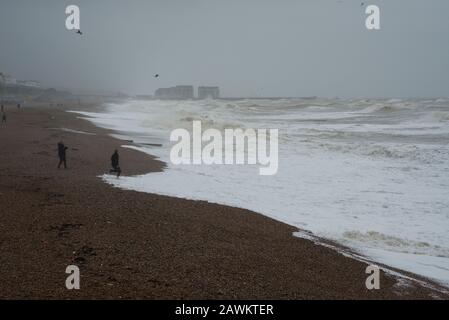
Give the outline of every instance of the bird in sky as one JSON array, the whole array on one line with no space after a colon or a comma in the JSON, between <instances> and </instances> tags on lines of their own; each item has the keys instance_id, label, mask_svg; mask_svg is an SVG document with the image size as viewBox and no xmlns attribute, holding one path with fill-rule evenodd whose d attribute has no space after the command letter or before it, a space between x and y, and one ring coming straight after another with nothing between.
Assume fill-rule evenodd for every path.
<instances>
[{"instance_id":1,"label":"bird in sky","mask_svg":"<svg viewBox=\"0 0 449 320\"><path fill-rule=\"evenodd\" d=\"M155 74L154 77L157 78L159 77L159 74Z\"/></svg>"},{"instance_id":2,"label":"bird in sky","mask_svg":"<svg viewBox=\"0 0 449 320\"><path fill-rule=\"evenodd\" d=\"M82 31L78 29L76 33L80 35L84 34L81 32Z\"/></svg>"}]
</instances>

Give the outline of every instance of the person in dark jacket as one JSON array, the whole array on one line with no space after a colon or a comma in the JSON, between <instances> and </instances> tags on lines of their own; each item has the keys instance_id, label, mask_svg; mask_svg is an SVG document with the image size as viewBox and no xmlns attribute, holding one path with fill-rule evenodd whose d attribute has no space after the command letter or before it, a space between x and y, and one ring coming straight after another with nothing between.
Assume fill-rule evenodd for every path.
<instances>
[{"instance_id":1,"label":"person in dark jacket","mask_svg":"<svg viewBox=\"0 0 449 320\"><path fill-rule=\"evenodd\" d=\"M59 160L58 169L60 168L61 164L65 164L64 165L65 170L67 168L66 159L66 151L68 148L64 145L63 141L60 141L57 146L58 146L58 152Z\"/></svg>"},{"instance_id":2,"label":"person in dark jacket","mask_svg":"<svg viewBox=\"0 0 449 320\"><path fill-rule=\"evenodd\" d=\"M117 150L115 150L111 157L111 164L112 168L110 171L110 173L117 173L117 177L119 177L121 173L121 169L119 165L119 155Z\"/></svg>"},{"instance_id":3,"label":"person in dark jacket","mask_svg":"<svg viewBox=\"0 0 449 320\"><path fill-rule=\"evenodd\" d=\"M2 123L6 123L6 115L3 111L2 118Z\"/></svg>"}]
</instances>

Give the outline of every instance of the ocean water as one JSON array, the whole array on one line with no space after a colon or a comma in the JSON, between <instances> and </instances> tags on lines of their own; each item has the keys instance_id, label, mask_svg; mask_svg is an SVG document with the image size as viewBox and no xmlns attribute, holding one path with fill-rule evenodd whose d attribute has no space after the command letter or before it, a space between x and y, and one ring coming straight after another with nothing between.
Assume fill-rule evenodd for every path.
<instances>
[{"instance_id":1,"label":"ocean water","mask_svg":"<svg viewBox=\"0 0 449 320\"><path fill-rule=\"evenodd\" d=\"M131 177L102 176L105 181L121 188L208 201L246 208L308 231L317 236L335 240L380 263L431 278L449 287L449 99L389 100L289 99L166 101L130 101L120 104L108 104L102 113L81 113L97 125L116 130L118 136L136 141L140 146L128 146L157 156L169 165L164 172ZM202 128L270 128L279 129L279 169L275 176L262 176L258 174L259 165L172 165L169 160L171 130L178 128L192 129L192 120L202 120ZM131 163L121 163L124 172ZM158 148L146 144L162 144Z\"/></svg>"}]
</instances>

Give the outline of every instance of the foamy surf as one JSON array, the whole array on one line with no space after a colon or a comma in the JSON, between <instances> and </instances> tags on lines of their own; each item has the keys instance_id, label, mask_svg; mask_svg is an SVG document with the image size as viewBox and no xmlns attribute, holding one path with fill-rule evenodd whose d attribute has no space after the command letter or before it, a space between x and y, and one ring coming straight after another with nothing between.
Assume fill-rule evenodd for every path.
<instances>
[{"instance_id":1,"label":"foamy surf","mask_svg":"<svg viewBox=\"0 0 449 320\"><path fill-rule=\"evenodd\" d=\"M98 125L111 129L141 145L138 149L161 158L169 164L165 172L116 179L105 175L104 180L118 187L146 192L207 201L250 209L304 230L309 230L315 235L339 242L380 263L428 277L449 287L449 146L449 121L444 121L449 109L449 101L445 99L407 100L304 100L298 99L254 100L246 99L239 101L131 101L121 104L108 104L104 113L83 113ZM176 128L191 128L192 120L200 120L207 127L222 129L229 127L279 128L279 170L276 176L258 176L256 166L172 166L169 161L170 146L168 139L170 131ZM143 143L162 143L161 147L144 146Z\"/></svg>"}]
</instances>

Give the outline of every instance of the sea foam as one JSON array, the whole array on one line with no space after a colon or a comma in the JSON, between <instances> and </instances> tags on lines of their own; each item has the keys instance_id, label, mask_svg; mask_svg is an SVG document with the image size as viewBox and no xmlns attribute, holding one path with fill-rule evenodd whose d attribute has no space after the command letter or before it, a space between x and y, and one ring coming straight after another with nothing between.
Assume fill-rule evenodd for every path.
<instances>
[{"instance_id":1,"label":"sea foam","mask_svg":"<svg viewBox=\"0 0 449 320\"><path fill-rule=\"evenodd\" d=\"M381 263L428 277L449 286L449 121L445 121L449 110L449 101L445 99L407 100L398 99L384 100L330 100L326 99L304 100L300 99L256 100L247 99L235 101L218 100L204 101L131 101L121 104L108 104L102 113L83 113L94 123L117 131L137 143L133 148L155 155L169 164L164 172L117 179L106 175L104 180L118 187L191 199L198 199L250 209L317 235L337 241ZM171 165L169 161L170 144L168 140L171 130L178 128L190 129L192 120L201 120L205 126L222 130L226 128L279 128L279 170L275 176L258 176L257 167L247 165L219 166ZM139 143L161 143L162 147L139 146ZM124 171L133 164L123 163Z\"/></svg>"}]
</instances>

